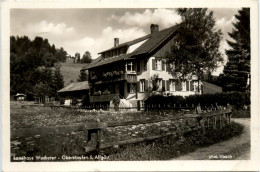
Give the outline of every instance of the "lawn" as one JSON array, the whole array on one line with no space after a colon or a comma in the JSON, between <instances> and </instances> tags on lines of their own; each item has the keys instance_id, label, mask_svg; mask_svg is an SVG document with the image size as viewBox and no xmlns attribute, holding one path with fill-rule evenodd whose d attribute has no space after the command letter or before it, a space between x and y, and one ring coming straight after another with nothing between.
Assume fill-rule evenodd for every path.
<instances>
[{"instance_id":1,"label":"lawn","mask_svg":"<svg viewBox=\"0 0 260 172\"><path fill-rule=\"evenodd\" d=\"M72 81L77 82L78 77L80 73L81 68L87 65L85 64L75 63L74 64L72 59L67 59L66 63L61 63L61 73L63 74L64 80L64 84L65 86L69 84L71 80Z\"/></svg>"}]
</instances>

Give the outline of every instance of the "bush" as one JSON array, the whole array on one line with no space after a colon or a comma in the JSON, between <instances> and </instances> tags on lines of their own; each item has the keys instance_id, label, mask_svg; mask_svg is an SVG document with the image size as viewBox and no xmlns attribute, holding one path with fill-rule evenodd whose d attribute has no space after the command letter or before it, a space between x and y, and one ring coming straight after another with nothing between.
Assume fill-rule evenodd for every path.
<instances>
[{"instance_id":1,"label":"bush","mask_svg":"<svg viewBox=\"0 0 260 172\"><path fill-rule=\"evenodd\" d=\"M184 107L187 103L190 107L193 103L195 106L199 104L203 107L208 107L217 103L219 105L226 106L228 103L232 105L234 109L240 110L238 109L243 109L244 105L250 105L250 93L234 92L230 93L222 93L210 94L196 95L192 95L187 97L177 96L170 96L166 97L159 95L149 97L145 102L146 105L165 105L163 104L173 106L174 104L178 105L182 104Z\"/></svg>"}]
</instances>

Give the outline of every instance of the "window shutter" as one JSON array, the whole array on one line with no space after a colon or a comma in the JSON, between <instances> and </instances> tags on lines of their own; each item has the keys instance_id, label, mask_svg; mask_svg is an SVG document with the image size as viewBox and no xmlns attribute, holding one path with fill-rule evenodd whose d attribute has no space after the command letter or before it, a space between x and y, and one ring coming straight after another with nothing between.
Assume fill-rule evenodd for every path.
<instances>
[{"instance_id":1,"label":"window shutter","mask_svg":"<svg viewBox=\"0 0 260 172\"><path fill-rule=\"evenodd\" d=\"M152 62L152 70L155 70L155 59L153 59Z\"/></svg>"},{"instance_id":2,"label":"window shutter","mask_svg":"<svg viewBox=\"0 0 260 172\"><path fill-rule=\"evenodd\" d=\"M169 86L170 83L169 80L166 80L166 91L167 91L171 90L169 88L170 84Z\"/></svg>"},{"instance_id":3,"label":"window shutter","mask_svg":"<svg viewBox=\"0 0 260 172\"><path fill-rule=\"evenodd\" d=\"M186 81L186 91L189 91L189 81Z\"/></svg>"},{"instance_id":4,"label":"window shutter","mask_svg":"<svg viewBox=\"0 0 260 172\"><path fill-rule=\"evenodd\" d=\"M163 80L162 81L162 91L165 91L166 90L165 83L167 81Z\"/></svg>"},{"instance_id":5,"label":"window shutter","mask_svg":"<svg viewBox=\"0 0 260 172\"><path fill-rule=\"evenodd\" d=\"M137 110L140 111L141 103L139 99L137 102Z\"/></svg>"},{"instance_id":6,"label":"window shutter","mask_svg":"<svg viewBox=\"0 0 260 172\"><path fill-rule=\"evenodd\" d=\"M140 92L140 81L138 81L137 84L137 92Z\"/></svg>"},{"instance_id":7,"label":"window shutter","mask_svg":"<svg viewBox=\"0 0 260 172\"><path fill-rule=\"evenodd\" d=\"M137 72L140 72L141 70L141 61L137 61Z\"/></svg>"},{"instance_id":8,"label":"window shutter","mask_svg":"<svg viewBox=\"0 0 260 172\"><path fill-rule=\"evenodd\" d=\"M148 80L145 80L145 91L148 91Z\"/></svg>"},{"instance_id":9,"label":"window shutter","mask_svg":"<svg viewBox=\"0 0 260 172\"><path fill-rule=\"evenodd\" d=\"M182 90L182 86L181 82L176 82L176 91L181 91Z\"/></svg>"},{"instance_id":10,"label":"window shutter","mask_svg":"<svg viewBox=\"0 0 260 172\"><path fill-rule=\"evenodd\" d=\"M162 60L162 71L165 71L166 67L166 65L165 60Z\"/></svg>"},{"instance_id":11,"label":"window shutter","mask_svg":"<svg viewBox=\"0 0 260 172\"><path fill-rule=\"evenodd\" d=\"M193 79L190 83L190 87L191 87L190 91L194 91L194 82Z\"/></svg>"}]
</instances>

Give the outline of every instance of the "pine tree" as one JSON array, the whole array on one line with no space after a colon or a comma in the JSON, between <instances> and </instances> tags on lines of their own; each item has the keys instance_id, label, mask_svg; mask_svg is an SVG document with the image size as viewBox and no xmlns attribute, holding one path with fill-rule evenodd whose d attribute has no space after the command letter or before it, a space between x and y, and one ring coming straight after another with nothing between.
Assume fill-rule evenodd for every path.
<instances>
[{"instance_id":1,"label":"pine tree","mask_svg":"<svg viewBox=\"0 0 260 172\"><path fill-rule=\"evenodd\" d=\"M250 86L251 85L247 83L250 79L250 58L251 60L250 53L250 9L248 8L241 8L243 9L239 10L237 15L235 15L237 22L233 24L234 28L230 34L229 32L229 36L234 40L227 40L228 45L232 48L228 50L226 50L226 54L228 58L228 61L224 69L223 74L224 74L222 78L223 90L226 91L239 91L244 92L249 90Z\"/></svg>"},{"instance_id":2,"label":"pine tree","mask_svg":"<svg viewBox=\"0 0 260 172\"><path fill-rule=\"evenodd\" d=\"M64 87L64 83L63 76L61 73L60 69L60 65L58 63L56 66L55 64L55 69L53 74L52 81L53 86L55 93L59 90L63 88Z\"/></svg>"}]
</instances>

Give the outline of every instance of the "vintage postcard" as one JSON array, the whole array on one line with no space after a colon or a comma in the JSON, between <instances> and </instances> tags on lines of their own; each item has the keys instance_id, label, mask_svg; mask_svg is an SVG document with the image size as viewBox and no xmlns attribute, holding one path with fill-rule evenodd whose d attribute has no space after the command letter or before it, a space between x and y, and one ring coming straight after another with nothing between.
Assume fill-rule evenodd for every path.
<instances>
[{"instance_id":1,"label":"vintage postcard","mask_svg":"<svg viewBox=\"0 0 260 172\"><path fill-rule=\"evenodd\" d=\"M164 1L160 2L150 1L110 1L70 2L66 1L14 2L4 1L1 5L1 47L2 109L1 114L2 136L2 171L9 171L214 171L259 171L259 140L258 51L258 14L257 1L250 1Z\"/></svg>"}]
</instances>

